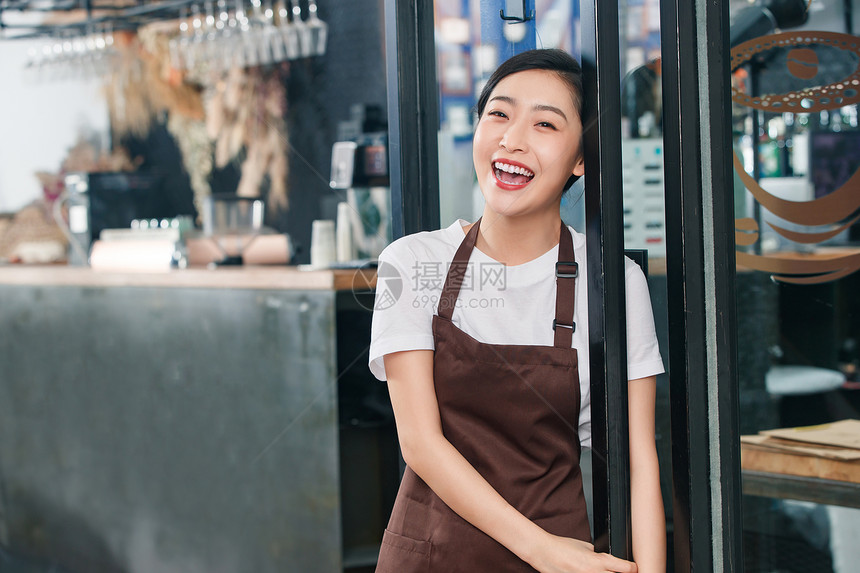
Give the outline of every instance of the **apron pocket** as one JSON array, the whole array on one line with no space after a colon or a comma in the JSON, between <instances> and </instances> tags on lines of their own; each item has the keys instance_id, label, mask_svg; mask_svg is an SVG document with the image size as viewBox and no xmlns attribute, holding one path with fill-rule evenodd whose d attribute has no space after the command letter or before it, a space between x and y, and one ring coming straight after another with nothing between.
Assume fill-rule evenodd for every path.
<instances>
[{"instance_id":1,"label":"apron pocket","mask_svg":"<svg viewBox=\"0 0 860 573\"><path fill-rule=\"evenodd\" d=\"M424 573L429 572L430 560L430 555L432 544L428 541L418 540L395 533L385 528L383 536L379 559L375 573Z\"/></svg>"}]
</instances>

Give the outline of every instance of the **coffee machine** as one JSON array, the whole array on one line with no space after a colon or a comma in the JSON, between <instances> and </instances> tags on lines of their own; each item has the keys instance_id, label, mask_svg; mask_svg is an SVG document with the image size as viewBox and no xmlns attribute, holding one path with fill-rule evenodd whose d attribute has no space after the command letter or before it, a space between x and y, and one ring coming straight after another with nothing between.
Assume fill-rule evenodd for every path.
<instances>
[{"instance_id":1,"label":"coffee machine","mask_svg":"<svg viewBox=\"0 0 860 573\"><path fill-rule=\"evenodd\" d=\"M182 203L168 194L164 187L164 174L156 172L72 172L65 175L63 192L54 204L54 218L68 239L70 247L69 265L88 265L91 247L105 229L128 229L134 220L166 219L189 213L190 203L184 212Z\"/></svg>"},{"instance_id":2,"label":"coffee machine","mask_svg":"<svg viewBox=\"0 0 860 573\"><path fill-rule=\"evenodd\" d=\"M380 105L359 104L352 106L349 120L338 123L338 141L333 145L332 154L330 188L345 191L348 208L339 210L338 225L340 233L347 224L353 259L375 259L386 245L391 241L390 212L390 182L388 164L388 138L384 112Z\"/></svg>"}]
</instances>

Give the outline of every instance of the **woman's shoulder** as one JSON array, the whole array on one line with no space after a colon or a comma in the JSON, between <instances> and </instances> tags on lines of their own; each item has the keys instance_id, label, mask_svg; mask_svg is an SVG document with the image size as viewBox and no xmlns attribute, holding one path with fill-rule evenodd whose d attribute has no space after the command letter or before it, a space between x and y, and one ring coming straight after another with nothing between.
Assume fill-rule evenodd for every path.
<instances>
[{"instance_id":1,"label":"woman's shoulder","mask_svg":"<svg viewBox=\"0 0 860 573\"><path fill-rule=\"evenodd\" d=\"M432 231L423 231L404 236L390 243L382 252L379 257L380 261L384 261L408 267L416 263L449 263L464 236L462 225L467 222L459 219L448 227Z\"/></svg>"},{"instance_id":2,"label":"woman's shoulder","mask_svg":"<svg viewBox=\"0 0 860 573\"><path fill-rule=\"evenodd\" d=\"M585 249L586 243L586 235L578 231L571 225L567 224L567 227L571 233L574 244L574 247L576 250Z\"/></svg>"}]
</instances>

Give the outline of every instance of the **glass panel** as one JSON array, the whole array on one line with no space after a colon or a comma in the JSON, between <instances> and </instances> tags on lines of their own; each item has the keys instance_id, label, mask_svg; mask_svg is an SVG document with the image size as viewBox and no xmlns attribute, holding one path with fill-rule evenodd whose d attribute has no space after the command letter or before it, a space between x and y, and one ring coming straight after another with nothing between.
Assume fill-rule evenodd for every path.
<instances>
[{"instance_id":1,"label":"glass panel","mask_svg":"<svg viewBox=\"0 0 860 573\"><path fill-rule=\"evenodd\" d=\"M624 243L630 257L635 258L633 251L644 259L658 339L667 373L659 375L657 381L656 432L658 454L660 461L660 478L667 523L671 531L672 515L672 490L670 425L667 294L663 172L662 103L660 8L659 0L620 0L619 5L620 62L623 78L621 84L622 122L622 163L623 177ZM667 570L674 570L672 536L667 534Z\"/></svg>"},{"instance_id":2,"label":"glass panel","mask_svg":"<svg viewBox=\"0 0 860 573\"><path fill-rule=\"evenodd\" d=\"M499 16L500 3L483 0L436 0L435 11L437 69L440 97L439 163L440 167L440 217L442 226L447 226L457 217L472 221L481 215L484 200L475 181L472 159L471 137L475 118L473 113L479 91L498 64L514 54L536 47L559 47L579 57L579 3L568 0L528 2L534 9L536 19L521 23L506 23ZM581 197L584 188L579 182L567 193L562 208L565 212L565 220L579 228L574 222L584 220Z\"/></svg>"},{"instance_id":3,"label":"glass panel","mask_svg":"<svg viewBox=\"0 0 860 573\"><path fill-rule=\"evenodd\" d=\"M860 526L860 509L842 507L845 498L839 494L849 478L844 462L774 451L775 438L761 436L758 432L860 418L860 394L857 374L860 333L860 225L856 225L860 200L860 133L857 104L860 100L860 53L856 31L860 0L768 3L770 12L741 0L732 3L732 81L737 262L739 400L744 474L744 555L746 571L854 571L860 551L854 537ZM786 475L800 480L801 488L788 489ZM809 479L843 479L837 483L802 481Z\"/></svg>"}]
</instances>

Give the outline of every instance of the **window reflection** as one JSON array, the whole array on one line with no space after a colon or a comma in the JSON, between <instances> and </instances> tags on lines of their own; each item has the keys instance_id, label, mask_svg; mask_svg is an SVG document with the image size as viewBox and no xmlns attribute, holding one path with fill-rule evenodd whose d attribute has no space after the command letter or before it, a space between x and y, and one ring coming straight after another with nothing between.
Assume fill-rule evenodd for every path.
<instances>
[{"instance_id":1,"label":"window reflection","mask_svg":"<svg viewBox=\"0 0 860 573\"><path fill-rule=\"evenodd\" d=\"M857 389L858 289L860 262L860 132L857 115L860 57L855 29L860 2L799 1L793 2L732 2L732 83L737 263L739 405L744 473L744 555L746 571L822 571L839 573L856 569L857 548L844 533L860 526L860 510L849 508L835 492L851 483L822 457L796 455L795 449L776 453L774 439L758 432L859 418ZM797 448L796 441L781 442L785 448Z\"/></svg>"}]
</instances>

